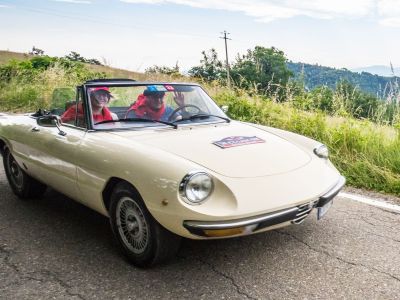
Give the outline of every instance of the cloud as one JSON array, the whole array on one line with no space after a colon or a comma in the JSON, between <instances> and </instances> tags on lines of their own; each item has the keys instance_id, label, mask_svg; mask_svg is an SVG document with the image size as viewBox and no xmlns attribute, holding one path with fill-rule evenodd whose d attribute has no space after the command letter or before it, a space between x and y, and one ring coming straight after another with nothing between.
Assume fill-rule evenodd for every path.
<instances>
[{"instance_id":1,"label":"cloud","mask_svg":"<svg viewBox=\"0 0 400 300\"><path fill-rule=\"evenodd\" d=\"M53 0L51 1L58 2L63 2L75 4L91 4L92 2L88 0Z\"/></svg>"},{"instance_id":2,"label":"cloud","mask_svg":"<svg viewBox=\"0 0 400 300\"><path fill-rule=\"evenodd\" d=\"M380 0L377 5L378 15L381 17L380 22L381 25L391 27L400 27L400 1L398 0Z\"/></svg>"},{"instance_id":3,"label":"cloud","mask_svg":"<svg viewBox=\"0 0 400 300\"><path fill-rule=\"evenodd\" d=\"M400 16L400 1L398 0L379 0L377 5L379 14L385 16Z\"/></svg>"},{"instance_id":4,"label":"cloud","mask_svg":"<svg viewBox=\"0 0 400 300\"><path fill-rule=\"evenodd\" d=\"M384 26L391 27L399 27L400 29L400 18L385 18L381 20L380 19L380 24Z\"/></svg>"},{"instance_id":5,"label":"cloud","mask_svg":"<svg viewBox=\"0 0 400 300\"><path fill-rule=\"evenodd\" d=\"M325 0L205 0L201 1L189 0L121 0L122 2L133 3L158 4L167 4L167 3L183 5L200 8L215 9L241 12L249 16L255 17L257 21L267 22L279 19L289 18L302 15L316 18L329 19L337 17L357 17L366 15L374 5L374 0L337 0L334 2L329 2Z\"/></svg>"},{"instance_id":6,"label":"cloud","mask_svg":"<svg viewBox=\"0 0 400 300\"><path fill-rule=\"evenodd\" d=\"M355 19L373 16L377 17L380 23L385 26L392 26L397 23L400 18L400 0L337 0L333 1L321 0L119 0L126 3L159 4L173 4L189 6L197 8L214 9L230 11L243 13L248 16L253 17L256 21L263 22L270 22L275 20L292 18L298 16L305 16L317 19L336 19L340 18L351 19Z\"/></svg>"}]
</instances>

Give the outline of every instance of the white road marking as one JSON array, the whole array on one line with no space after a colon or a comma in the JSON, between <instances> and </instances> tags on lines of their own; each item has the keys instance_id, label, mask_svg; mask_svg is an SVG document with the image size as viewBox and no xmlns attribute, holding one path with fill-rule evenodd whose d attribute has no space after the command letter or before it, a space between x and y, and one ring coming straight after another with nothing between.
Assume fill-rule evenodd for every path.
<instances>
[{"instance_id":1,"label":"white road marking","mask_svg":"<svg viewBox=\"0 0 400 300\"><path fill-rule=\"evenodd\" d=\"M340 192L337 196L344 198L361 202L370 205L391 210L398 212L400 212L400 206L398 205L393 204L389 203L382 199L374 199L355 194L352 194L344 192Z\"/></svg>"}]
</instances>

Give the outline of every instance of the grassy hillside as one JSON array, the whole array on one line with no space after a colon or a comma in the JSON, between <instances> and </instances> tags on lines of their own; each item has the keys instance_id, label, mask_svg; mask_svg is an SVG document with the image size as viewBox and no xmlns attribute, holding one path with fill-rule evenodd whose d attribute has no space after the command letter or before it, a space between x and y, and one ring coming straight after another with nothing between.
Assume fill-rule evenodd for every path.
<instances>
[{"instance_id":1,"label":"grassy hillside","mask_svg":"<svg viewBox=\"0 0 400 300\"><path fill-rule=\"evenodd\" d=\"M171 80L171 76L165 76L158 74L147 74L121 69L115 68L108 66L88 64L85 64L88 69L95 73L105 73L107 77L112 78L126 78L143 81L148 80L164 80L168 81ZM8 63L12 60L16 60L21 61L30 59L35 56L27 54L15 52L10 51L0 50L0 65L4 65ZM191 81L187 77L185 81ZM173 80L178 80L175 76Z\"/></svg>"},{"instance_id":2,"label":"grassy hillside","mask_svg":"<svg viewBox=\"0 0 400 300\"><path fill-rule=\"evenodd\" d=\"M108 66L95 65L85 64L89 69L95 72L101 72L106 73L109 77L122 78L127 78L139 80L146 79L143 73L134 72L117 68L113 68ZM16 60L20 61L23 60L27 60L33 57L32 55L10 51L0 50L0 65L6 64L12 60Z\"/></svg>"},{"instance_id":3,"label":"grassy hillside","mask_svg":"<svg viewBox=\"0 0 400 300\"><path fill-rule=\"evenodd\" d=\"M27 54L14 52L4 50L0 50L0 65L3 64L5 64L14 59L15 60L26 60L31 58L32 56Z\"/></svg>"}]
</instances>

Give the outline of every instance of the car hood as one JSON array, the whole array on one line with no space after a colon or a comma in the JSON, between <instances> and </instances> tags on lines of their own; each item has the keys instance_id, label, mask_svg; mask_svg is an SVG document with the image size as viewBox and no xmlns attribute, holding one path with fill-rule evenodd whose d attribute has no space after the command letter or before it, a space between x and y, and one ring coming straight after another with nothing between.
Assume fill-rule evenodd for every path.
<instances>
[{"instance_id":1,"label":"car hood","mask_svg":"<svg viewBox=\"0 0 400 300\"><path fill-rule=\"evenodd\" d=\"M175 130L150 130L146 132L133 132L121 131L112 133L130 140L134 140L148 146L155 147L184 158L224 176L242 178L267 176L286 173L302 167L311 161L311 155L296 145L278 136L263 130L238 122L232 122L228 124L203 125L195 126L182 126ZM225 148L214 144L218 142L229 147Z\"/></svg>"}]
</instances>

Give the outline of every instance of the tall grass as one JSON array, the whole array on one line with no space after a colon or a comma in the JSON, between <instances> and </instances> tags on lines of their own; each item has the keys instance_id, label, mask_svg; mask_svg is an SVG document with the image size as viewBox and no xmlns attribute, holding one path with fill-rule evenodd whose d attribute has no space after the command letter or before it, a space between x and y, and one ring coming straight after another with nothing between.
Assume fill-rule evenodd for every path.
<instances>
[{"instance_id":1,"label":"tall grass","mask_svg":"<svg viewBox=\"0 0 400 300\"><path fill-rule=\"evenodd\" d=\"M106 76L102 73L92 72L79 63L75 68L68 69L57 62L55 65L40 71L17 68L12 69L12 76L0 82L0 111L19 112L24 112L33 111L42 108L49 108L53 99L53 93L56 88L69 88L74 90L76 86L80 84L87 79Z\"/></svg>"}]
</instances>

